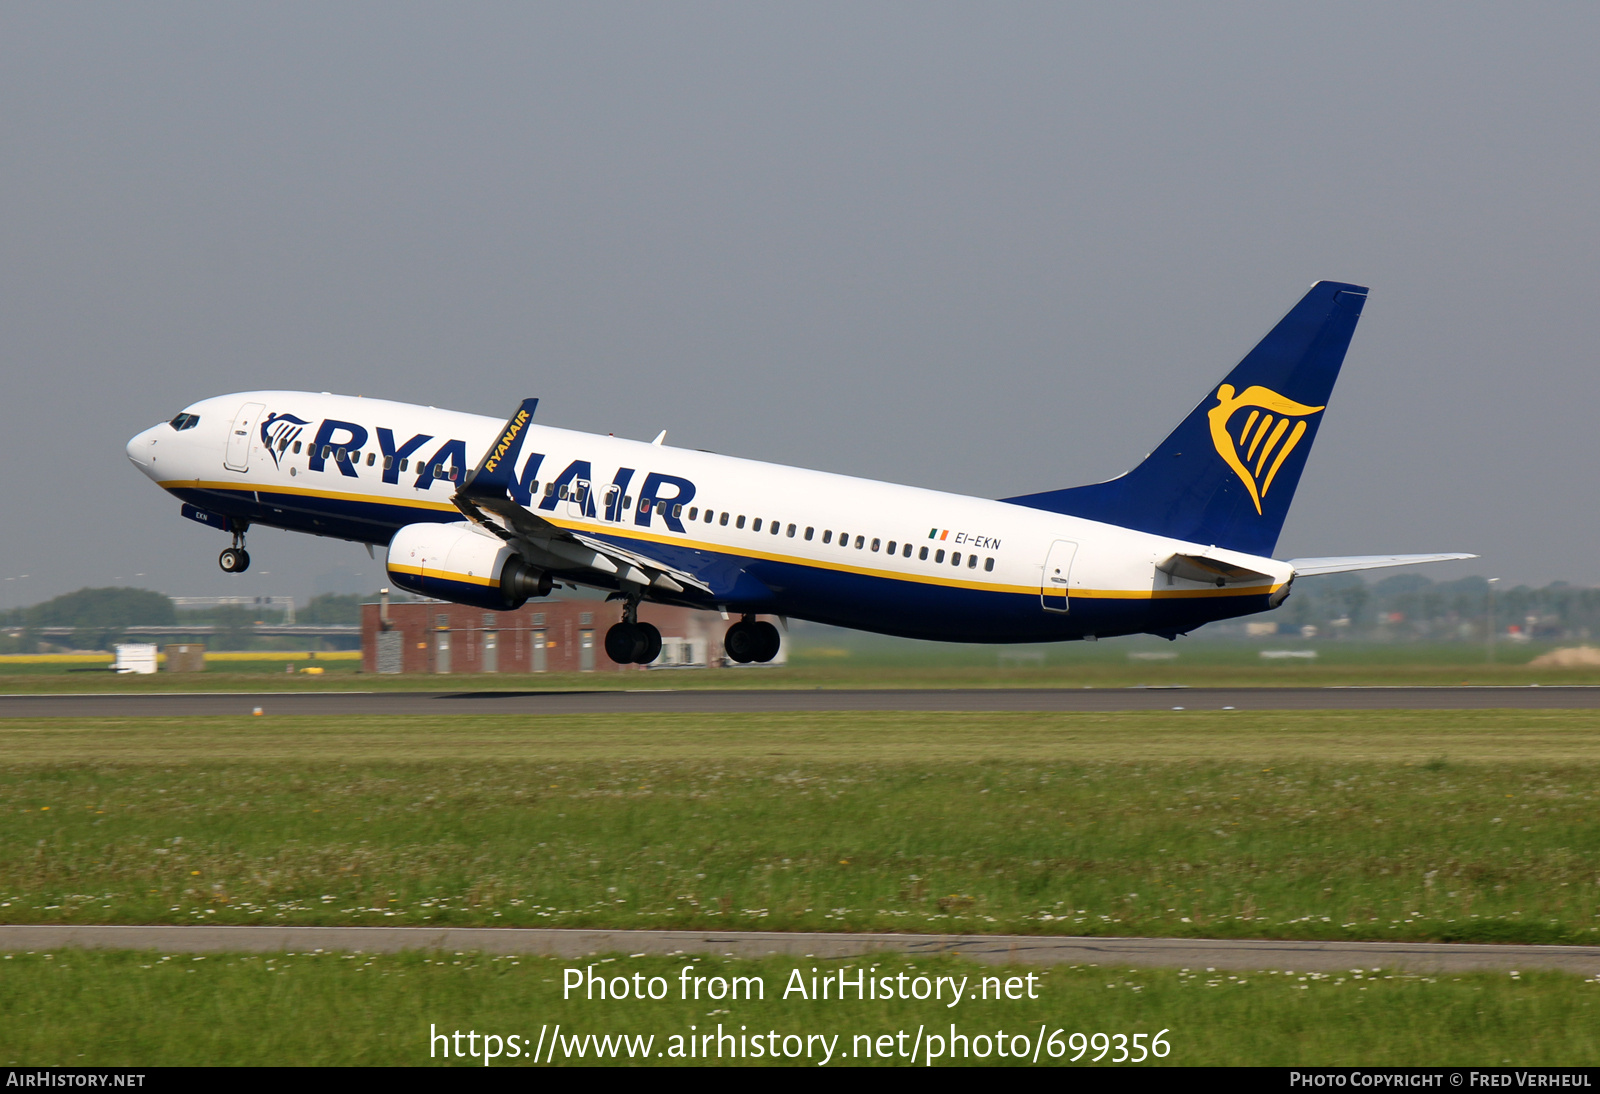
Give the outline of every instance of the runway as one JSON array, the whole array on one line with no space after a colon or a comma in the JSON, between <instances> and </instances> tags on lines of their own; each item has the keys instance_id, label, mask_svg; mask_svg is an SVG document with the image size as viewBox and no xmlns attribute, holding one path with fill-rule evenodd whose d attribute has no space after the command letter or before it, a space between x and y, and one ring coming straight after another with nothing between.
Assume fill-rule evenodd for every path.
<instances>
[{"instance_id":1,"label":"runway","mask_svg":"<svg viewBox=\"0 0 1600 1094\"><path fill-rule=\"evenodd\" d=\"M1274 969L1324 972L1382 969L1422 973L1541 970L1600 976L1600 947L1362 942L1327 942L1105 937L982 936L845 933L389 927L157 926L0 925L0 952L52 951L67 947L188 953L245 952L304 953L312 950L391 953L412 950L539 955L578 960L602 954L657 955L700 954L749 959L776 955L842 961L883 954L956 956L986 964L1080 965L1249 970Z\"/></svg>"},{"instance_id":2,"label":"runway","mask_svg":"<svg viewBox=\"0 0 1600 1094\"><path fill-rule=\"evenodd\" d=\"M334 716L365 715L539 715L677 713L742 714L898 711L927 712L1088 712L1202 710L1519 710L1600 709L1600 686L1462 687L1161 688L810 690L451 691L81 694L52 695L26 694L0 695L0 719L225 716L250 715L259 707L265 715Z\"/></svg>"}]
</instances>

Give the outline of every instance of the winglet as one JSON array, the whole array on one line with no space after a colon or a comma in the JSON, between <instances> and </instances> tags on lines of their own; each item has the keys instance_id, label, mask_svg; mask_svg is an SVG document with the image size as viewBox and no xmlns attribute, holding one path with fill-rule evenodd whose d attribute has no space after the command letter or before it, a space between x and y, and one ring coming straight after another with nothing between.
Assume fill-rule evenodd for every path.
<instances>
[{"instance_id":1,"label":"winglet","mask_svg":"<svg viewBox=\"0 0 1600 1094\"><path fill-rule=\"evenodd\" d=\"M538 398L523 399L519 408L507 421L505 426L486 452L476 469L467 477L459 492L466 497L494 498L505 497L514 474L516 462L525 438L527 427L532 422L538 403Z\"/></svg>"}]
</instances>

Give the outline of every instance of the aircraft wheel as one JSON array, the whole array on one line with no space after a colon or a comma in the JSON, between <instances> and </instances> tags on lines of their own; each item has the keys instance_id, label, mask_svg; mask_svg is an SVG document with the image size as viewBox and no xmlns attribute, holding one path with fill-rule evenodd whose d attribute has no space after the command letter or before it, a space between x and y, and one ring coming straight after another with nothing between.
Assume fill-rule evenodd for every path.
<instances>
[{"instance_id":1,"label":"aircraft wheel","mask_svg":"<svg viewBox=\"0 0 1600 1094\"><path fill-rule=\"evenodd\" d=\"M243 548L230 548L221 552L219 556L219 565L224 572L233 573L242 573L248 568L250 561L248 553Z\"/></svg>"},{"instance_id":2,"label":"aircraft wheel","mask_svg":"<svg viewBox=\"0 0 1600 1094\"><path fill-rule=\"evenodd\" d=\"M604 642L605 649L608 657L617 664L628 664L635 662L635 653L639 646L641 637L636 626L625 623L618 623L607 631Z\"/></svg>"},{"instance_id":3,"label":"aircraft wheel","mask_svg":"<svg viewBox=\"0 0 1600 1094\"><path fill-rule=\"evenodd\" d=\"M724 641L724 650L729 659L741 664L748 663L756 659L755 655L758 650L758 642L754 627L740 621L732 625L726 633Z\"/></svg>"},{"instance_id":4,"label":"aircraft wheel","mask_svg":"<svg viewBox=\"0 0 1600 1094\"><path fill-rule=\"evenodd\" d=\"M766 663L772 661L779 651L781 643L781 637L777 627L769 622L761 621L750 625L756 639L756 648L752 658L755 662Z\"/></svg>"},{"instance_id":5,"label":"aircraft wheel","mask_svg":"<svg viewBox=\"0 0 1600 1094\"><path fill-rule=\"evenodd\" d=\"M641 644L637 651L636 662L643 665L654 662L660 655L662 648L662 637L657 627L644 621L635 625L641 639Z\"/></svg>"}]
</instances>

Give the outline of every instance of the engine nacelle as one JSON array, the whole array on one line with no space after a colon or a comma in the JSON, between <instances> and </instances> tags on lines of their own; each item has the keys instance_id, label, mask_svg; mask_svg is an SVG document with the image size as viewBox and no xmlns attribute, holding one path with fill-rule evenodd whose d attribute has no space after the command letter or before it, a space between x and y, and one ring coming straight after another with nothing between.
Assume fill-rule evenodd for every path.
<instances>
[{"instance_id":1,"label":"engine nacelle","mask_svg":"<svg viewBox=\"0 0 1600 1094\"><path fill-rule=\"evenodd\" d=\"M528 565L500 539L469 522L411 524L399 529L389 545L386 568L394 585L421 595L494 610L515 610L530 598L548 595L554 585L549 574Z\"/></svg>"}]
</instances>

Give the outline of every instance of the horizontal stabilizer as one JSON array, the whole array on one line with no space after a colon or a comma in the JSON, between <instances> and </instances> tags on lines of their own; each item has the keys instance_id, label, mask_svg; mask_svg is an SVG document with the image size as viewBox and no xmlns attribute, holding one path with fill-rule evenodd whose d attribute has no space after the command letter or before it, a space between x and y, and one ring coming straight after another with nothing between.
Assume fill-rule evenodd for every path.
<instances>
[{"instance_id":1,"label":"horizontal stabilizer","mask_svg":"<svg viewBox=\"0 0 1600 1094\"><path fill-rule=\"evenodd\" d=\"M1190 554L1179 553L1171 556L1157 566L1157 570L1179 579L1203 582L1221 587L1229 583L1242 584L1272 581L1271 575L1217 559Z\"/></svg>"},{"instance_id":2,"label":"horizontal stabilizer","mask_svg":"<svg viewBox=\"0 0 1600 1094\"><path fill-rule=\"evenodd\" d=\"M1442 553L1437 554L1347 556L1289 559L1288 564L1294 568L1297 577L1348 572L1370 569L1413 565L1435 562L1472 559L1480 556L1467 553Z\"/></svg>"}]
</instances>

